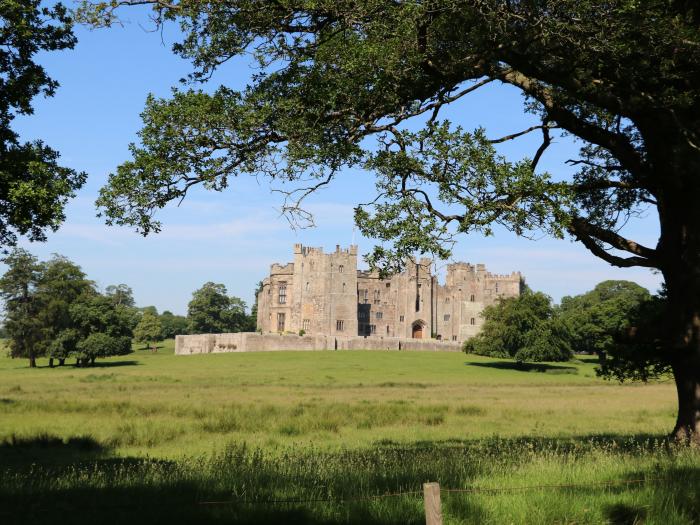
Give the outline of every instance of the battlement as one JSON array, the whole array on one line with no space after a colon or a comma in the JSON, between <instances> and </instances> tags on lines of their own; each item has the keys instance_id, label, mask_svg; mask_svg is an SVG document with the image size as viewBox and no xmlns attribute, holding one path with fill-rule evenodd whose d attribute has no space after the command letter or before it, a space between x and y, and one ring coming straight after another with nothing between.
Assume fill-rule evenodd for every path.
<instances>
[{"instance_id":1,"label":"battlement","mask_svg":"<svg viewBox=\"0 0 700 525\"><path fill-rule=\"evenodd\" d=\"M522 276L520 272L515 271L510 274L498 274L486 273L485 278L491 280L515 281L519 282Z\"/></svg>"},{"instance_id":2,"label":"battlement","mask_svg":"<svg viewBox=\"0 0 700 525\"><path fill-rule=\"evenodd\" d=\"M304 246L300 243L294 244L294 254L304 256L302 257L313 256L318 256L340 254L353 256L357 254L357 245L351 245L345 249L341 249L340 245L336 245L336 248L334 252L325 253L323 247L312 247Z\"/></svg>"},{"instance_id":3,"label":"battlement","mask_svg":"<svg viewBox=\"0 0 700 525\"><path fill-rule=\"evenodd\" d=\"M447 271L452 272L460 270L471 272L475 272L477 267L469 263L463 262L454 262L456 263L451 263L447 265Z\"/></svg>"},{"instance_id":4,"label":"battlement","mask_svg":"<svg viewBox=\"0 0 700 525\"><path fill-rule=\"evenodd\" d=\"M270 271L271 275L288 274L294 274L294 262L283 265L278 263L272 263Z\"/></svg>"}]
</instances>

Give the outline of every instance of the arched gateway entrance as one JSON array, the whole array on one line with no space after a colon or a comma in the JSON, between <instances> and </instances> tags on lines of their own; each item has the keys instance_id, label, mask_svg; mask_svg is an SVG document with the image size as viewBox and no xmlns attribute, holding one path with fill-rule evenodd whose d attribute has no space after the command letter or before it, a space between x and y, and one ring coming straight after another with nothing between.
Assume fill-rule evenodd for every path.
<instances>
[{"instance_id":1,"label":"arched gateway entrance","mask_svg":"<svg viewBox=\"0 0 700 525\"><path fill-rule=\"evenodd\" d=\"M423 337L423 333L424 327L422 322L418 321L412 325L412 338L418 339L422 339Z\"/></svg>"}]
</instances>

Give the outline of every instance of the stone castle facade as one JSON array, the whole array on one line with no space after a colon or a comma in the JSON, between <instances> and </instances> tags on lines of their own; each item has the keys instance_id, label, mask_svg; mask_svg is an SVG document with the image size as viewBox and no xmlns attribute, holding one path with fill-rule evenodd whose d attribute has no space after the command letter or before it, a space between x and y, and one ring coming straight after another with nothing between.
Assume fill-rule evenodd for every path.
<instances>
[{"instance_id":1,"label":"stone castle facade","mask_svg":"<svg viewBox=\"0 0 700 525\"><path fill-rule=\"evenodd\" d=\"M441 285L431 271L432 260L424 258L410 263L404 272L382 280L375 272L357 270L357 246L341 249L338 245L334 253L324 253L323 248L312 248L294 244L294 261L287 264L273 264L258 294L257 327L264 333L304 332L309 335L385 337L424 339L432 337L447 341L464 341L479 332L482 322L480 314L484 307L497 301L498 297L511 297L520 295L522 274L497 275L487 272L483 264L474 265L460 262L447 265L446 283Z\"/></svg>"}]
</instances>

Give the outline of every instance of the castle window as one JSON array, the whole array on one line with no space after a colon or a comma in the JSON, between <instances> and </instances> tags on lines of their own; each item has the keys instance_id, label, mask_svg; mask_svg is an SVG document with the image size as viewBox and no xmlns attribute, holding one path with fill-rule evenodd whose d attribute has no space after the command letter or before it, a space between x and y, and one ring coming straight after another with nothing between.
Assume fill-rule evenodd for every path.
<instances>
[{"instance_id":1,"label":"castle window","mask_svg":"<svg viewBox=\"0 0 700 525\"><path fill-rule=\"evenodd\" d=\"M346 290L346 283L343 282L342 285L342 291L345 292Z\"/></svg>"},{"instance_id":2,"label":"castle window","mask_svg":"<svg viewBox=\"0 0 700 525\"><path fill-rule=\"evenodd\" d=\"M286 283L280 283L279 287L279 291L278 300L279 304L286 304L286 291L287 287Z\"/></svg>"},{"instance_id":3,"label":"castle window","mask_svg":"<svg viewBox=\"0 0 700 525\"><path fill-rule=\"evenodd\" d=\"M342 320L337 320L336 323L336 330L339 331L343 331L344 329L344 321Z\"/></svg>"},{"instance_id":4,"label":"castle window","mask_svg":"<svg viewBox=\"0 0 700 525\"><path fill-rule=\"evenodd\" d=\"M390 283L386 283L386 288L390 288Z\"/></svg>"},{"instance_id":5,"label":"castle window","mask_svg":"<svg viewBox=\"0 0 700 525\"><path fill-rule=\"evenodd\" d=\"M372 334L376 334L376 325L372 324L370 326L370 333Z\"/></svg>"},{"instance_id":6,"label":"castle window","mask_svg":"<svg viewBox=\"0 0 700 525\"><path fill-rule=\"evenodd\" d=\"M344 271L344 267L343 265L339 265L338 269L339 273L343 273Z\"/></svg>"},{"instance_id":7,"label":"castle window","mask_svg":"<svg viewBox=\"0 0 700 525\"><path fill-rule=\"evenodd\" d=\"M285 313L278 313L277 316L277 331L282 332L285 330Z\"/></svg>"},{"instance_id":8,"label":"castle window","mask_svg":"<svg viewBox=\"0 0 700 525\"><path fill-rule=\"evenodd\" d=\"M470 324L473 325L477 324L475 322L475 318L471 318L470 320Z\"/></svg>"},{"instance_id":9,"label":"castle window","mask_svg":"<svg viewBox=\"0 0 700 525\"><path fill-rule=\"evenodd\" d=\"M400 322L404 322L404 317L402 314L399 319Z\"/></svg>"},{"instance_id":10,"label":"castle window","mask_svg":"<svg viewBox=\"0 0 700 525\"><path fill-rule=\"evenodd\" d=\"M445 304L449 304L450 302L450 301L449 297L445 299Z\"/></svg>"},{"instance_id":11,"label":"castle window","mask_svg":"<svg viewBox=\"0 0 700 525\"><path fill-rule=\"evenodd\" d=\"M375 290L374 293L374 304L380 304L380 292L379 290Z\"/></svg>"},{"instance_id":12,"label":"castle window","mask_svg":"<svg viewBox=\"0 0 700 525\"><path fill-rule=\"evenodd\" d=\"M382 319L383 317L383 312L376 312L376 319Z\"/></svg>"},{"instance_id":13,"label":"castle window","mask_svg":"<svg viewBox=\"0 0 700 525\"><path fill-rule=\"evenodd\" d=\"M386 328L386 332L388 336L389 334L389 327L387 324Z\"/></svg>"},{"instance_id":14,"label":"castle window","mask_svg":"<svg viewBox=\"0 0 700 525\"><path fill-rule=\"evenodd\" d=\"M305 291L309 291L310 287L310 283L308 282L306 282L305 289Z\"/></svg>"},{"instance_id":15,"label":"castle window","mask_svg":"<svg viewBox=\"0 0 700 525\"><path fill-rule=\"evenodd\" d=\"M363 292L363 301L366 305L368 302L368 289L364 289Z\"/></svg>"},{"instance_id":16,"label":"castle window","mask_svg":"<svg viewBox=\"0 0 700 525\"><path fill-rule=\"evenodd\" d=\"M452 339L454 341L456 341L457 340L457 336L454 336L453 334Z\"/></svg>"},{"instance_id":17,"label":"castle window","mask_svg":"<svg viewBox=\"0 0 700 525\"><path fill-rule=\"evenodd\" d=\"M310 320L308 319L304 319L302 323L302 329L306 332L309 330L310 326Z\"/></svg>"},{"instance_id":18,"label":"castle window","mask_svg":"<svg viewBox=\"0 0 700 525\"><path fill-rule=\"evenodd\" d=\"M475 295L472 294L470 297L470 301L473 302L475 301Z\"/></svg>"},{"instance_id":19,"label":"castle window","mask_svg":"<svg viewBox=\"0 0 700 525\"><path fill-rule=\"evenodd\" d=\"M495 292L498 293L499 291L499 287L498 283L495 283Z\"/></svg>"},{"instance_id":20,"label":"castle window","mask_svg":"<svg viewBox=\"0 0 700 525\"><path fill-rule=\"evenodd\" d=\"M444 321L449 321L450 319L450 314L445 314L444 317Z\"/></svg>"}]
</instances>

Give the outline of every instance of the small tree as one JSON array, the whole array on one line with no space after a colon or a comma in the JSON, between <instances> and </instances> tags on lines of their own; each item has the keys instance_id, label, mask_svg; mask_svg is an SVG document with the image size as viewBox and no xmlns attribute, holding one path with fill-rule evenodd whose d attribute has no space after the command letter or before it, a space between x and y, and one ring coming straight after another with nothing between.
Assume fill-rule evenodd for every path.
<instances>
[{"instance_id":1,"label":"small tree","mask_svg":"<svg viewBox=\"0 0 700 525\"><path fill-rule=\"evenodd\" d=\"M117 307L109 297L98 295L84 296L71 305L70 312L74 328L69 332L65 332L60 336L66 341L68 354L76 356L78 366L86 366L95 362L95 358L125 355L131 352L131 343L132 334L130 313L128 309Z\"/></svg>"},{"instance_id":2,"label":"small tree","mask_svg":"<svg viewBox=\"0 0 700 525\"><path fill-rule=\"evenodd\" d=\"M161 335L163 339L171 339L178 335L188 334L188 322L186 317L180 315L176 315L171 312L166 310L161 314L160 318L161 328L162 326Z\"/></svg>"},{"instance_id":3,"label":"small tree","mask_svg":"<svg viewBox=\"0 0 700 525\"><path fill-rule=\"evenodd\" d=\"M147 349L151 349L151 351L156 351L157 347L155 343L162 340L162 327L159 318L151 312L145 312L141 318L133 333L136 342L145 343ZM152 342L154 347L149 346Z\"/></svg>"},{"instance_id":4,"label":"small tree","mask_svg":"<svg viewBox=\"0 0 700 525\"><path fill-rule=\"evenodd\" d=\"M485 320L481 333L465 342L465 351L488 356L513 358L519 361L562 361L570 359L572 353L565 326L553 317L554 311L549 297L541 292L533 292L526 288L523 294L518 297L501 299L498 303L485 308L482 315Z\"/></svg>"},{"instance_id":5,"label":"small tree","mask_svg":"<svg viewBox=\"0 0 700 525\"><path fill-rule=\"evenodd\" d=\"M218 333L247 331L251 329L250 319L246 314L246 303L238 297L228 297L225 285L208 282L194 292L192 299L188 305L189 333Z\"/></svg>"},{"instance_id":6,"label":"small tree","mask_svg":"<svg viewBox=\"0 0 700 525\"><path fill-rule=\"evenodd\" d=\"M127 336L113 336L103 332L95 332L80 340L76 343L76 356L79 362L84 366L89 362L92 366L97 358L101 358L121 355L125 355L131 352L131 338Z\"/></svg>"}]
</instances>

